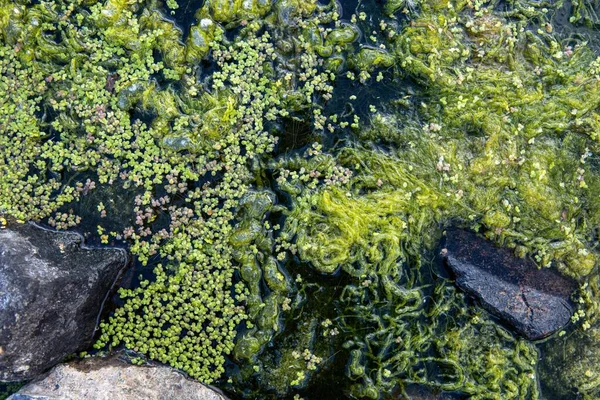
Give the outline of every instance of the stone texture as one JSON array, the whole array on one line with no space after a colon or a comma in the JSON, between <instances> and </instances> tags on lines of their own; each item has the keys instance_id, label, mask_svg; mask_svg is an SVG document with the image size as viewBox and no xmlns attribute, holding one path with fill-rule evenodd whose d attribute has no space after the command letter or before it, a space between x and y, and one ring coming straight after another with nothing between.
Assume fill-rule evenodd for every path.
<instances>
[{"instance_id":1,"label":"stone texture","mask_svg":"<svg viewBox=\"0 0 600 400\"><path fill-rule=\"evenodd\" d=\"M179 372L169 367L163 366L135 366L121 361L118 355L105 358L91 358L81 361L58 365L46 376L28 384L8 399L13 400L139 400L227 400L224 396L212 389L198 382L189 379Z\"/></svg>"},{"instance_id":2,"label":"stone texture","mask_svg":"<svg viewBox=\"0 0 600 400\"><path fill-rule=\"evenodd\" d=\"M456 284L468 293L480 300L484 307L504 321L518 333L529 340L541 339L564 327L569 321L573 313L573 306L570 297L576 287L575 283L550 269L540 269L530 260L516 257L511 250L497 247L492 243L468 231L455 229L447 231L446 247L443 251L445 260L456 276Z\"/></svg>"},{"instance_id":3,"label":"stone texture","mask_svg":"<svg viewBox=\"0 0 600 400\"><path fill-rule=\"evenodd\" d=\"M111 288L128 260L127 251L120 249L90 249L82 247L83 237L74 233L49 231L31 224L13 225L0 230L0 382L20 381L33 378L64 359L68 355L90 347L101 308Z\"/></svg>"}]
</instances>

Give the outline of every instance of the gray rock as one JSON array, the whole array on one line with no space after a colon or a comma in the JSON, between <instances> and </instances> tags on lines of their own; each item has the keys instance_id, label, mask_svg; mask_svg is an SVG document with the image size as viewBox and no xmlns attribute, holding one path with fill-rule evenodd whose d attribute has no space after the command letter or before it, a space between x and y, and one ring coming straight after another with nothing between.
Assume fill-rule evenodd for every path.
<instances>
[{"instance_id":1,"label":"gray rock","mask_svg":"<svg viewBox=\"0 0 600 400\"><path fill-rule=\"evenodd\" d=\"M163 366L135 366L121 361L117 355L106 358L95 357L81 361L58 365L46 376L28 384L8 399L11 400L114 400L227 400L224 396L198 382L189 379L179 372L169 367Z\"/></svg>"},{"instance_id":2,"label":"gray rock","mask_svg":"<svg viewBox=\"0 0 600 400\"><path fill-rule=\"evenodd\" d=\"M574 282L549 269L540 269L530 260L516 257L511 250L497 247L489 241L481 238L475 234L467 231L454 229L448 231L445 253L445 260L456 276L456 284L468 293L480 300L484 307L504 321L518 333L529 340L541 339L564 327L569 321L573 313L573 305L569 297L577 287Z\"/></svg>"},{"instance_id":3,"label":"gray rock","mask_svg":"<svg viewBox=\"0 0 600 400\"><path fill-rule=\"evenodd\" d=\"M31 379L63 360L68 355L90 347L101 308L106 297L128 260L127 251L120 249L90 249L82 247L83 238L76 233L55 232L43 229L31 224L10 226L0 230L0 381L11 382Z\"/></svg>"}]
</instances>

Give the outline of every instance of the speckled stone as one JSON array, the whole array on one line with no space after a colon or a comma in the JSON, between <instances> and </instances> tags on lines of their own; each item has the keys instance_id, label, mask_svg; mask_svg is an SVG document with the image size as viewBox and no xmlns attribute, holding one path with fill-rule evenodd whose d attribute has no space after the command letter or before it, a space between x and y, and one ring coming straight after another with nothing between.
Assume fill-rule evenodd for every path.
<instances>
[{"instance_id":1,"label":"speckled stone","mask_svg":"<svg viewBox=\"0 0 600 400\"><path fill-rule=\"evenodd\" d=\"M128 261L126 250L109 248L95 249L82 247L84 237L75 233L49 231L31 224L9 226L0 230L0 381L10 382L31 379L60 362L67 356L90 346L101 309L108 293Z\"/></svg>"}]
</instances>

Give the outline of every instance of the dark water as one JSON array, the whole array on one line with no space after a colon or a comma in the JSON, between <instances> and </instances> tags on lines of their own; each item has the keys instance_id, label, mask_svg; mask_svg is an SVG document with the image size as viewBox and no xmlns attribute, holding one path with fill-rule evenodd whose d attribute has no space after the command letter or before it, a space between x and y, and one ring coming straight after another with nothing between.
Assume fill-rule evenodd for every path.
<instances>
[{"instance_id":1,"label":"dark water","mask_svg":"<svg viewBox=\"0 0 600 400\"><path fill-rule=\"evenodd\" d=\"M1 383L0 381L0 400L4 400L5 399L13 393L17 392L24 384L24 382L22 383Z\"/></svg>"},{"instance_id":2,"label":"dark water","mask_svg":"<svg viewBox=\"0 0 600 400\"><path fill-rule=\"evenodd\" d=\"M182 30L184 34L184 39L188 34L191 26L198 22L195 17L196 11L200 9L204 3L204 0L190 0L188 1L178 1L179 5L178 9L174 10L174 15L171 15L170 12L165 14L170 16L173 20Z\"/></svg>"},{"instance_id":3,"label":"dark water","mask_svg":"<svg viewBox=\"0 0 600 400\"><path fill-rule=\"evenodd\" d=\"M572 24L569 19L573 11L573 3L569 1L565 1L563 6L557 10L552 19L552 24L558 35L562 37L565 45L573 45L576 43L587 42L589 47L598 55L600 55L600 36L597 31L600 27L600 18L596 25L588 25L584 23L580 23ZM595 2L589 1L588 3L594 7L596 15L600 16L600 2L596 1Z\"/></svg>"}]
</instances>

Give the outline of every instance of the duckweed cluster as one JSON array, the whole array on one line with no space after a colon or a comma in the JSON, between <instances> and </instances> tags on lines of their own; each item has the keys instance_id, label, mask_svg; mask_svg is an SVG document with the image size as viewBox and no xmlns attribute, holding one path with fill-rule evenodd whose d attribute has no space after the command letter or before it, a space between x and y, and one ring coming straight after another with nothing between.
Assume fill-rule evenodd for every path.
<instances>
[{"instance_id":1,"label":"duckweed cluster","mask_svg":"<svg viewBox=\"0 0 600 400\"><path fill-rule=\"evenodd\" d=\"M123 189L140 191L131 207L133 224L120 232L107 232L100 225L97 232L104 244L112 237L129 239L132 251L144 265L157 256L166 261L154 267L155 280L141 282L139 288L119 292L125 303L101 328L102 334L96 347L124 345L153 359L168 363L207 383L222 375L225 355L231 353L237 325L247 317L245 307L239 304L251 293L241 283L233 284L234 252L245 248L252 236L244 238L245 233L233 232L233 221L241 203L262 155L273 150L276 138L268 133L265 124L287 114L290 108L302 109L322 86L297 84L283 69L275 71L276 57L268 32L257 35L260 25L251 23L234 43L224 39L220 13L213 19L201 18L198 26L211 34L206 39L218 70L204 81L196 79L200 66L186 61L201 55L180 44L181 32L148 5L111 1L84 8L76 2L44 2L28 7L4 3L3 70L3 148L11 150L3 153L2 211L17 218L39 220L49 216L49 223L61 229L77 225L81 217L58 211L61 206L81 198L98 185L122 185ZM199 18L215 13L208 3L199 13ZM160 229L152 229L154 223L165 216L169 222ZM96 208L102 218L108 215L103 202ZM307 71L304 76L313 77L313 71ZM184 86L177 93L175 83Z\"/></svg>"},{"instance_id":2,"label":"duckweed cluster","mask_svg":"<svg viewBox=\"0 0 600 400\"><path fill-rule=\"evenodd\" d=\"M597 228L600 216L598 154L600 142L600 53L579 36L565 36L554 28L561 13L569 12L571 27L597 30L599 9L592 0L555 2L443 0L366 2L353 11L336 2L288 0L204 1L185 33L167 17L177 15L184 2L145 0L0 1L0 216L44 222L58 229L84 229L101 244L126 242L139 263L154 271L141 275L134 287L119 289L120 305L101 325L96 350L109 351L123 346L146 358L169 364L206 383L217 382L232 393L249 398L308 396L328 375L346 383L334 389L346 397L379 399L393 392L405 397L410 384L459 393L478 399L539 399L538 346L513 335L456 289L439 264L435 252L447 226L470 228L521 256L533 257L540 268L555 268L581 283L576 317L557 337L566 349L541 373L543 389L558 374L562 397L577 393L593 398L600 393L596 371L586 372L595 361L599 310ZM302 126L316 142L284 144L290 126ZM586 343L591 355L579 363L575 340Z\"/></svg>"}]
</instances>

